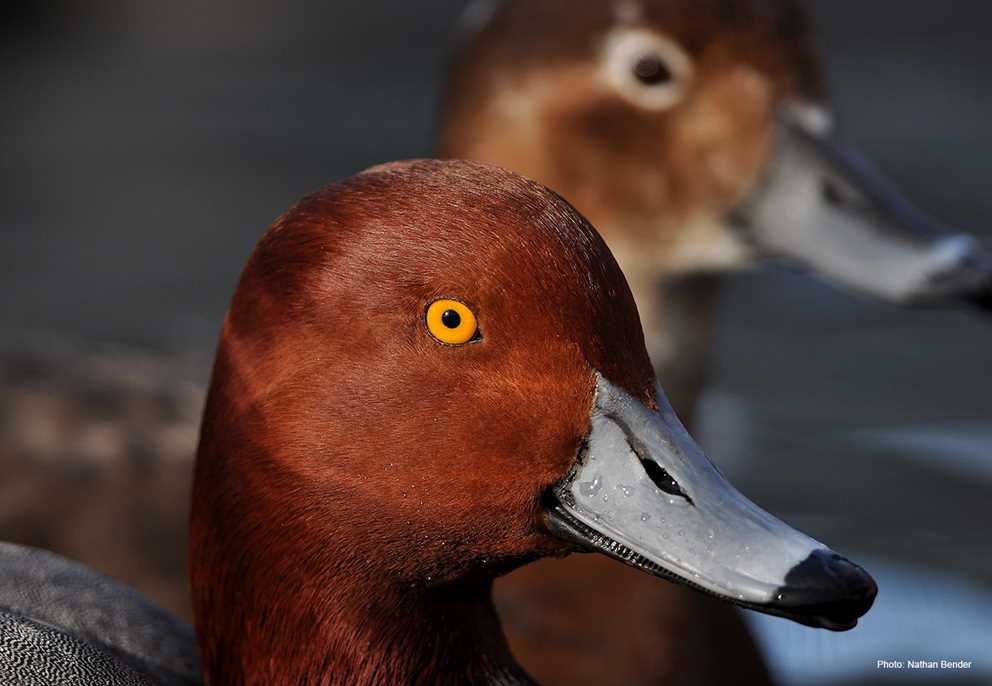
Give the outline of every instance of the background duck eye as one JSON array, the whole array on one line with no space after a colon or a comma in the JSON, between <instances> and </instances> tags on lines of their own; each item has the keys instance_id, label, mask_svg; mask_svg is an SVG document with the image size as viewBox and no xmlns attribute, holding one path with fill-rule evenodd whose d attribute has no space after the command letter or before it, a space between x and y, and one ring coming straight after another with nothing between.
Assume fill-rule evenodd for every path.
<instances>
[{"instance_id":1,"label":"background duck eye","mask_svg":"<svg viewBox=\"0 0 992 686\"><path fill-rule=\"evenodd\" d=\"M647 86L653 86L669 82L672 78L672 72L659 55L649 54L640 57L636 62L633 69L634 75L638 81Z\"/></svg>"},{"instance_id":2,"label":"background duck eye","mask_svg":"<svg viewBox=\"0 0 992 686\"><path fill-rule=\"evenodd\" d=\"M692 59L675 40L650 29L622 27L614 29L606 36L603 46L602 75L608 85L618 94L637 107L652 111L662 111L674 106L682 99L689 87L693 73Z\"/></svg>"},{"instance_id":3,"label":"background duck eye","mask_svg":"<svg viewBox=\"0 0 992 686\"><path fill-rule=\"evenodd\" d=\"M476 316L467 306L458 301L447 299L441 299L433 302L428 306L426 314L426 325L430 334L439 342L448 345L461 345L480 338Z\"/></svg>"}]
</instances>

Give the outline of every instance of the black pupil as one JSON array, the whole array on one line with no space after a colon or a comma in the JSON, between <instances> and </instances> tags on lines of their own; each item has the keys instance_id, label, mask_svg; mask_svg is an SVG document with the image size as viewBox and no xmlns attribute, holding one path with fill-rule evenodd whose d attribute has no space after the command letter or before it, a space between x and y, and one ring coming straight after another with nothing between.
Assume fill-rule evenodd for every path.
<instances>
[{"instance_id":1,"label":"black pupil","mask_svg":"<svg viewBox=\"0 0 992 686\"><path fill-rule=\"evenodd\" d=\"M667 82L673 77L665 63L657 55L647 55L640 58L635 65L634 70L634 74L640 82L646 85L656 85Z\"/></svg>"},{"instance_id":2,"label":"black pupil","mask_svg":"<svg viewBox=\"0 0 992 686\"><path fill-rule=\"evenodd\" d=\"M441 321L444 326L450 329L456 329L461 323L461 316L455 310L449 309L444 312L441 317Z\"/></svg>"}]
</instances>

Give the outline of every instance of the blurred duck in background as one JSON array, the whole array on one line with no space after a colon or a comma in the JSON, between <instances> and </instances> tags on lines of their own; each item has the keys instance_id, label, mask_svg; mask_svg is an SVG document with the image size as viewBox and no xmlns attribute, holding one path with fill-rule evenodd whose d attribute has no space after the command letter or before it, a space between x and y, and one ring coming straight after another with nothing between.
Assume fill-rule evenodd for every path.
<instances>
[{"instance_id":1,"label":"blurred duck in background","mask_svg":"<svg viewBox=\"0 0 992 686\"><path fill-rule=\"evenodd\" d=\"M821 274L836 284L900 305L992 305L992 260L970 236L941 229L897 194L863 157L836 137L819 61L805 16L794 0L609 0L575 3L564 0L522 0L513 2L476 2L464 17L465 41L452 60L439 139L443 156L478 159L524 173L561 193L600 228L627 276L637 302L652 360L677 412L690 421L703 383L720 274L772 258ZM546 683L758 683L770 680L736 613L674 585L652 584L591 557L535 564L500 582L497 596L515 655ZM633 617L641 628L634 639L618 628ZM597 578L601 593L581 592L587 579ZM637 664L628 674L614 667Z\"/></svg>"},{"instance_id":2,"label":"blurred duck in background","mask_svg":"<svg viewBox=\"0 0 992 686\"><path fill-rule=\"evenodd\" d=\"M464 29L473 31L452 61L440 137L440 151L447 156L480 159L528 174L560 192L599 225L634 288L652 357L682 412L690 409L701 382L716 275L773 257L819 273L836 283L900 305L943 304L966 301L992 307L992 260L969 236L940 229L896 193L859 154L836 137L819 63L806 18L795 0L605 0L576 4L561 0L535 0L531 2L478 2L466 13Z\"/></svg>"}]
</instances>

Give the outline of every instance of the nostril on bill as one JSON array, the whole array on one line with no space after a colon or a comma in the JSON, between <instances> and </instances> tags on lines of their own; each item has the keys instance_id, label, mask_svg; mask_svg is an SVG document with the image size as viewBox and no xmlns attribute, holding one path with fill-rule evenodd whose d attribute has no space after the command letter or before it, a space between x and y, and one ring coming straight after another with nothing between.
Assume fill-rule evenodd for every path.
<instances>
[{"instance_id":1,"label":"nostril on bill","mask_svg":"<svg viewBox=\"0 0 992 686\"><path fill-rule=\"evenodd\" d=\"M650 454L633 434L628 426L622 421L614 420L617 425L623 432L626 443L633 454L639 461L647 476L659 490L670 495L679 497L694 505L692 498L684 491L680 485L663 467L650 457Z\"/></svg>"},{"instance_id":2,"label":"nostril on bill","mask_svg":"<svg viewBox=\"0 0 992 686\"><path fill-rule=\"evenodd\" d=\"M822 198L827 204L839 206L844 204L844 197L837 185L830 179L824 179L821 183L820 189Z\"/></svg>"},{"instance_id":3,"label":"nostril on bill","mask_svg":"<svg viewBox=\"0 0 992 686\"><path fill-rule=\"evenodd\" d=\"M693 504L692 499L684 491L675 479L662 467L655 461L648 459L640 458L640 461L648 477L656 487L665 493L683 498L691 504Z\"/></svg>"}]
</instances>

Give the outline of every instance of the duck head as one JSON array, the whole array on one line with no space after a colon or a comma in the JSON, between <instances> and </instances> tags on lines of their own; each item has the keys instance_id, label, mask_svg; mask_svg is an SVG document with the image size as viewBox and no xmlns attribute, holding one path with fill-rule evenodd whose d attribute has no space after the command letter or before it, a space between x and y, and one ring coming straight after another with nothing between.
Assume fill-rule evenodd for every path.
<instances>
[{"instance_id":1,"label":"duck head","mask_svg":"<svg viewBox=\"0 0 992 686\"><path fill-rule=\"evenodd\" d=\"M191 528L191 579L197 627L209 683L469 683L498 676L510 684L526 678L510 657L490 601L492 579L537 557L591 550L748 607L831 629L848 629L872 604L876 587L865 571L756 507L729 484L678 423L653 375L633 300L620 269L596 231L559 196L512 173L469 162L416 161L383 166L326 187L281 216L264 235L248 262L224 323L197 458Z\"/></svg>"},{"instance_id":2,"label":"duck head","mask_svg":"<svg viewBox=\"0 0 992 686\"><path fill-rule=\"evenodd\" d=\"M506 2L479 1L467 15L471 37L453 59L440 146L444 155L478 159L515 169L558 190L598 226L632 280L653 283L672 274L727 270L764 258L778 258L825 275L836 282L900 305L964 300L992 307L992 258L968 236L941 229L904 200L856 152L836 136L824 90L820 64L804 15L795 0L604 0L576 3L565 0L513 0Z\"/></svg>"}]
</instances>

